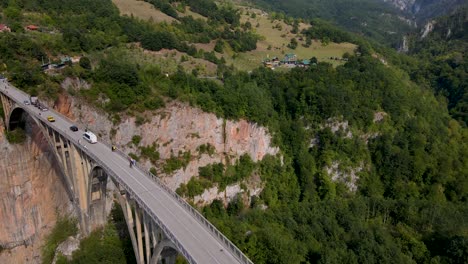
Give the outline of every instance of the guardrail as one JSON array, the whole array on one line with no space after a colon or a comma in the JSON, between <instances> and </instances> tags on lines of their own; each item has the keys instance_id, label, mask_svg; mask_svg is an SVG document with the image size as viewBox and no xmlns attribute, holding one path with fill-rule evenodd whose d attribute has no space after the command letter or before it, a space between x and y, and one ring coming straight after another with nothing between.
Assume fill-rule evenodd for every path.
<instances>
[{"instance_id":1,"label":"guardrail","mask_svg":"<svg viewBox=\"0 0 468 264\"><path fill-rule=\"evenodd\" d=\"M246 264L253 264L253 262L235 245L226 237L212 224L197 210L194 208L175 192L166 186L158 177L142 167L137 163L136 168L142 173L154 181L159 186L178 201L180 205L186 209L202 224L208 228L215 236L222 243L230 250L237 259ZM121 185L125 187L126 191L130 193L139 204L148 214L152 216L154 220L161 228L169 238L178 248L190 264L191 263L196 263L187 250L183 247L172 233L150 209L124 182L117 174L86 148L79 148L95 160L102 167L118 181ZM63 131L57 127L56 130L62 131L61 135L65 137L76 145L81 146L76 140L70 137ZM130 159L130 157L119 149L116 149L116 152L125 159ZM49 111L59 115L73 123L69 118L49 108ZM109 148L113 148L111 144L102 138L100 141ZM29 97L28 94L10 85L12 87L27 97ZM43 118L32 111L32 115L42 120Z\"/></svg>"},{"instance_id":2,"label":"guardrail","mask_svg":"<svg viewBox=\"0 0 468 264\"><path fill-rule=\"evenodd\" d=\"M153 174L149 171L142 167L138 163L134 166L142 173L146 176L153 180L159 186L178 201L180 205L181 205L191 213L199 222L207 227L214 234L216 238L220 241L232 252L235 257L243 263L248 264L253 264L253 262L235 245L226 237L212 224L197 210L194 208L175 192L165 185L157 176ZM123 157L127 159L132 158L126 154L119 149L116 149L116 152ZM101 140L101 142L110 148L113 146L105 141Z\"/></svg>"}]
</instances>

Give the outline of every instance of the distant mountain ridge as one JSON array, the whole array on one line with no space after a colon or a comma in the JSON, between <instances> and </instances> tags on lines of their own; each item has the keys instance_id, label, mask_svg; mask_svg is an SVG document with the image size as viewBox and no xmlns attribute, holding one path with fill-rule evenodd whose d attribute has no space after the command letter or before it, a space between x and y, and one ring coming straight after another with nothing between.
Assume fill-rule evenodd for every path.
<instances>
[{"instance_id":1,"label":"distant mountain ridge","mask_svg":"<svg viewBox=\"0 0 468 264\"><path fill-rule=\"evenodd\" d=\"M414 18L418 24L423 23L429 20L439 16L448 14L457 9L461 6L468 4L467 0L378 0L391 4L402 11L403 11Z\"/></svg>"}]
</instances>

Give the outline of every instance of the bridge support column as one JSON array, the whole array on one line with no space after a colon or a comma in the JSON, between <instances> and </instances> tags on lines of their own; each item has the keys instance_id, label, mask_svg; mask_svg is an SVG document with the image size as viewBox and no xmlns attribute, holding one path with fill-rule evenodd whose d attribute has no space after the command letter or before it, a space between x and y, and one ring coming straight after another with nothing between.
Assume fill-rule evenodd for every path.
<instances>
[{"instance_id":1,"label":"bridge support column","mask_svg":"<svg viewBox=\"0 0 468 264\"><path fill-rule=\"evenodd\" d=\"M138 250L138 254L140 263L144 263L144 255L143 251L144 251L142 236L142 231L141 214L141 210L137 207L139 206L135 206L135 216L136 222L135 220L137 236Z\"/></svg>"},{"instance_id":2,"label":"bridge support column","mask_svg":"<svg viewBox=\"0 0 468 264\"><path fill-rule=\"evenodd\" d=\"M2 93L0 93L0 97L4 113L5 117L5 126L8 131L9 128L9 114L13 108L14 104L9 98Z\"/></svg>"},{"instance_id":3,"label":"bridge support column","mask_svg":"<svg viewBox=\"0 0 468 264\"><path fill-rule=\"evenodd\" d=\"M145 247L145 251L146 263L149 263L150 261L151 254L150 249L150 238L149 231L150 233L149 226L150 228L150 223L145 212L143 210L143 223L144 231Z\"/></svg>"}]
</instances>

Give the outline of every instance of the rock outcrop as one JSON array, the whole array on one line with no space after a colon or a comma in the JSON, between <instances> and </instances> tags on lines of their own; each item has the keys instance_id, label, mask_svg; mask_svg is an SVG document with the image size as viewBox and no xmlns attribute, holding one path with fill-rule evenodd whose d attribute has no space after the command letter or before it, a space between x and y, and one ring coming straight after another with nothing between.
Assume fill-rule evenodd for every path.
<instances>
[{"instance_id":1,"label":"rock outcrop","mask_svg":"<svg viewBox=\"0 0 468 264\"><path fill-rule=\"evenodd\" d=\"M146 122L138 126L137 117L120 115L121 122L115 125L111 122L108 114L84 104L77 99L62 95L56 102L54 108L76 122L81 128L86 127L99 136L100 140L111 142L126 153L140 153L140 147L155 146L160 155L160 160L154 164L147 160L141 160L140 164L147 168L155 167L163 181L172 189L176 190L181 183L186 183L193 177L198 175L198 169L212 163L232 163L244 154L249 154L253 161L262 160L265 155L276 155L280 150L272 145L272 138L267 129L245 120L233 121L220 118L214 114L204 112L198 108L192 107L185 103L174 101L167 103L166 107L157 111L142 113ZM166 159L190 152L190 160L184 167L168 174L164 173L163 169ZM208 145L214 149L214 153L200 153L198 149L201 145ZM139 135L141 139L136 147L132 142L132 138ZM215 195L205 195L206 202L216 198Z\"/></svg>"},{"instance_id":2,"label":"rock outcrop","mask_svg":"<svg viewBox=\"0 0 468 264\"><path fill-rule=\"evenodd\" d=\"M3 122L0 120L0 223L0 245L3 249L0 253L0 263L41 263L40 250L44 237L50 232L56 221L57 213L69 213L72 208L67 194L56 167L53 157L50 153L46 142L39 130L32 127L27 127L28 136L25 144L13 145L9 144L5 137Z\"/></svg>"}]
</instances>

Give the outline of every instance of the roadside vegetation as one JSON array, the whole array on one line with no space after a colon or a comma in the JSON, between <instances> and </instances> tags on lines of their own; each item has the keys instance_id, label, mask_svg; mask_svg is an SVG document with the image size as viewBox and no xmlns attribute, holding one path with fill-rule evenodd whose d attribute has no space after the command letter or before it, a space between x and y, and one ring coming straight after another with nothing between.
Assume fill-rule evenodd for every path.
<instances>
[{"instance_id":1,"label":"roadside vegetation","mask_svg":"<svg viewBox=\"0 0 468 264\"><path fill-rule=\"evenodd\" d=\"M288 41L289 49L297 48L311 39L311 48L333 42L348 45L347 60L333 65L321 60L307 68L296 68L286 71L275 71L263 67L239 70L229 64L233 55L256 51L264 40L248 26L233 5L223 3L218 5L212 1L148 1L153 5L180 23L154 23L120 15L110 0L100 1L83 0L17 1L0 0L2 20L12 25L12 33L0 34L0 65L15 85L28 92L53 98L63 91L59 85L65 77L81 78L91 83L91 88L71 92L114 116L129 113L136 114L164 107L166 100L180 100L224 118L237 119L243 118L267 127L281 151L281 157L268 157L255 164L245 156L232 165L212 164L199 169L200 177L180 187L177 192L192 198L215 184L223 187L257 173L264 184L264 190L248 204L239 196L225 208L219 200L201 210L216 226L256 263L315 263L319 262L352 263L465 263L467 254L468 184L468 135L457 83L464 85L463 60L444 59L432 61L403 55L319 20L311 21L313 26L300 31L305 39L296 43ZM192 60L205 59L216 65L216 81L202 77L196 67L188 71L173 64L169 73L164 66L155 65L146 53L167 50L177 50L173 58ZM114 229L105 228L82 248L93 250L101 249L114 255L101 257L121 261L128 247L117 242ZM86 54L87 58L52 74L45 74L41 69L42 59L50 56L57 59L64 54L71 55ZM163 172L171 173L186 166L192 157L190 152L173 154L163 165ZM355 180L356 189L351 191L345 180L336 180L328 168L335 165L345 172L360 167ZM140 148L143 159L158 160L159 154L156 146ZM421 51L432 53L431 47L440 47L446 53L448 45L434 37L437 46L421 44ZM76 258L88 261L98 260L98 253L79 252ZM36 32L24 31L24 25L35 22L45 30ZM299 21L284 18L291 30L301 29ZM326 126L333 120L345 121L349 128ZM50 248L62 240L62 234L50 242L45 255L50 257ZM203 17L195 18L183 15L188 7ZM419 67L441 61L444 74L440 74L438 66ZM213 45L213 50L202 50L193 43ZM209 154L212 150L206 145L197 152ZM251 28L255 27L254 16L249 12ZM139 54L147 60L132 59L132 54ZM442 95L457 93L449 98L450 106ZM132 144L138 146L141 139L134 137ZM223 59L219 54L234 54ZM426 75L430 77L430 82L424 82ZM441 86L446 80L451 86Z\"/></svg>"}]
</instances>

